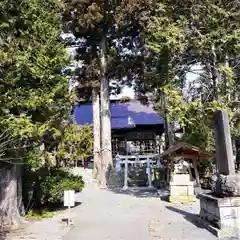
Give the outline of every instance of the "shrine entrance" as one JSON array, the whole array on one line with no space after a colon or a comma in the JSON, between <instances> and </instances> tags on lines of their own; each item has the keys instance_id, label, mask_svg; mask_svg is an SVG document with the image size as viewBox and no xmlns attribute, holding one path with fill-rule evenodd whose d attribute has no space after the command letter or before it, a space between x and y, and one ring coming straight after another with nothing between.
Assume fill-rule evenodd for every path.
<instances>
[{"instance_id":1,"label":"shrine entrance","mask_svg":"<svg viewBox=\"0 0 240 240\"><path fill-rule=\"evenodd\" d=\"M153 188L154 183L153 185L154 179L155 181L157 177L156 170L162 167L160 161L158 152L154 153L157 149L153 146L148 147L150 153L151 150L152 153L141 154L139 147L138 141L125 141L127 151L125 153L127 154L119 154L115 156L115 162L116 160L115 166L117 171L122 172L124 188L132 187L149 188ZM142 147L143 150L143 146Z\"/></svg>"},{"instance_id":2,"label":"shrine entrance","mask_svg":"<svg viewBox=\"0 0 240 240\"><path fill-rule=\"evenodd\" d=\"M119 155L117 156L116 157L116 169L123 172L124 182L124 188L131 187L152 187L152 172L154 161L154 155L147 155L145 156L141 155L129 156Z\"/></svg>"}]
</instances>

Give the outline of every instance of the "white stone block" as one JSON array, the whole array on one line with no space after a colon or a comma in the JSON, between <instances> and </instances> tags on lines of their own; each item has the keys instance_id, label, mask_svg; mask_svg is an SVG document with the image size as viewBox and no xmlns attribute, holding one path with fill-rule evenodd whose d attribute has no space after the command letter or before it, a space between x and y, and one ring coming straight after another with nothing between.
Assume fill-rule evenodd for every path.
<instances>
[{"instance_id":1,"label":"white stone block","mask_svg":"<svg viewBox=\"0 0 240 240\"><path fill-rule=\"evenodd\" d=\"M194 182L190 181L190 175L188 174L174 174L172 177L172 182L169 184L178 185L193 185L193 183Z\"/></svg>"}]
</instances>

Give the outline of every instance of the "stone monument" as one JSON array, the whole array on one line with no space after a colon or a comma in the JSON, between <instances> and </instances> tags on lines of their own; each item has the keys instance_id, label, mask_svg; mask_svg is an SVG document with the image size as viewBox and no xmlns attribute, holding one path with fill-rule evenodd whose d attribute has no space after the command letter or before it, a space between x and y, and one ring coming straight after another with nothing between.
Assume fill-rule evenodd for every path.
<instances>
[{"instance_id":1,"label":"stone monument","mask_svg":"<svg viewBox=\"0 0 240 240\"><path fill-rule=\"evenodd\" d=\"M232 147L230 129L227 111L220 110L216 112L214 120L214 134L216 147L217 175L213 177L212 188L210 193L206 194L202 193L198 195L200 202L200 217L209 229L215 233L219 237L235 237L236 239L240 239L240 175L236 174L234 164Z\"/></svg>"},{"instance_id":2,"label":"stone monument","mask_svg":"<svg viewBox=\"0 0 240 240\"><path fill-rule=\"evenodd\" d=\"M196 200L196 198L194 194L194 183L189 173L189 163L183 160L181 160L174 164L174 171L172 175L172 179L170 183L170 193L169 200L170 202L179 203L191 202Z\"/></svg>"}]
</instances>

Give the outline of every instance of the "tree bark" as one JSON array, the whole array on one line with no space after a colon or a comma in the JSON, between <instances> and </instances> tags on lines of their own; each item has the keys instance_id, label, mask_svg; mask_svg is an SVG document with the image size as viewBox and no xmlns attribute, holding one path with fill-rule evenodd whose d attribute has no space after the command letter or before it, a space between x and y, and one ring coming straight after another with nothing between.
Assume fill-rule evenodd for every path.
<instances>
[{"instance_id":1,"label":"tree bark","mask_svg":"<svg viewBox=\"0 0 240 240\"><path fill-rule=\"evenodd\" d=\"M169 148L173 143L174 141L172 129L172 127L169 121L169 119L167 111L166 100L165 93L162 91L160 91L160 93L161 105L164 122L165 139L165 149Z\"/></svg>"},{"instance_id":2,"label":"tree bark","mask_svg":"<svg viewBox=\"0 0 240 240\"><path fill-rule=\"evenodd\" d=\"M21 221L21 214L23 214L22 193L21 179L20 168L19 166L14 165L10 167L12 168L6 169L1 169L0 176L0 227L18 227Z\"/></svg>"},{"instance_id":3,"label":"tree bark","mask_svg":"<svg viewBox=\"0 0 240 240\"><path fill-rule=\"evenodd\" d=\"M93 117L93 133L94 137L93 146L94 166L93 173L93 178L97 180L100 184L101 162L101 131L100 112L100 102L99 89L95 88L93 88L92 93L92 97Z\"/></svg>"},{"instance_id":4,"label":"tree bark","mask_svg":"<svg viewBox=\"0 0 240 240\"><path fill-rule=\"evenodd\" d=\"M227 75L225 72L224 76L225 86L225 92L228 103L231 101L231 96L229 87L229 83L228 80L229 80ZM225 67L228 68L229 68L229 59L227 54L225 57Z\"/></svg>"},{"instance_id":5,"label":"tree bark","mask_svg":"<svg viewBox=\"0 0 240 240\"><path fill-rule=\"evenodd\" d=\"M106 54L106 40L105 36L103 36L100 45L100 63L101 81L100 86L101 84L101 133L102 155L102 159L101 180L101 186L104 187L106 186L106 180L109 168L112 166L112 154L111 133L111 129L110 110L109 89L109 82L106 76L107 63Z\"/></svg>"},{"instance_id":6,"label":"tree bark","mask_svg":"<svg viewBox=\"0 0 240 240\"><path fill-rule=\"evenodd\" d=\"M219 97L218 85L220 81L220 77L218 68L217 63L217 56L216 52L215 47L216 46L212 45L212 59L211 70L213 85L213 92L214 100L218 101Z\"/></svg>"}]
</instances>

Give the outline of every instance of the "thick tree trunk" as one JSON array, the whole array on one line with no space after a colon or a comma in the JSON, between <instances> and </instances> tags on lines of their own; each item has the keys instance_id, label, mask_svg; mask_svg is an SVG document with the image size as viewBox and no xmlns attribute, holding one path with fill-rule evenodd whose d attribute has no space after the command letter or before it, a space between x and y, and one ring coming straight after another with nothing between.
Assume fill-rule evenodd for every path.
<instances>
[{"instance_id":1,"label":"thick tree trunk","mask_svg":"<svg viewBox=\"0 0 240 240\"><path fill-rule=\"evenodd\" d=\"M93 178L97 180L100 184L101 168L101 131L100 106L100 102L99 89L95 88L93 88L92 93L92 97L93 117L93 132L94 136L93 147L94 165L93 174Z\"/></svg>"},{"instance_id":2,"label":"thick tree trunk","mask_svg":"<svg viewBox=\"0 0 240 240\"><path fill-rule=\"evenodd\" d=\"M101 79L101 133L102 155L102 159L101 180L101 186L104 187L106 186L106 180L108 173L109 168L112 166L112 154L111 133L111 127L110 110L109 89L109 82L106 76L107 63L106 54L106 39L107 38L103 37L101 43L100 47L101 47L100 61Z\"/></svg>"},{"instance_id":3,"label":"thick tree trunk","mask_svg":"<svg viewBox=\"0 0 240 240\"><path fill-rule=\"evenodd\" d=\"M164 92L162 91L161 90L160 95L162 112L164 120L164 124L165 138L165 149L169 148L174 142L174 139L172 126L169 120L168 114L167 114L166 97Z\"/></svg>"},{"instance_id":4,"label":"thick tree trunk","mask_svg":"<svg viewBox=\"0 0 240 240\"><path fill-rule=\"evenodd\" d=\"M229 86L229 80L227 75L225 72L224 76L225 86L225 92L228 103L229 102L231 101L231 96ZM228 68L229 68L229 59L227 54L225 57L225 67Z\"/></svg>"},{"instance_id":5,"label":"thick tree trunk","mask_svg":"<svg viewBox=\"0 0 240 240\"><path fill-rule=\"evenodd\" d=\"M216 46L212 45L212 57L211 72L213 84L213 92L214 100L218 100L219 98L219 96L218 85L220 81L220 77L218 68L217 63L217 56L216 52L215 47Z\"/></svg>"},{"instance_id":6,"label":"thick tree trunk","mask_svg":"<svg viewBox=\"0 0 240 240\"><path fill-rule=\"evenodd\" d=\"M6 169L1 169L0 176L0 227L18 227L21 221L21 216L19 215L23 214L22 193L21 179L20 168L19 166L14 165L10 167L12 168Z\"/></svg>"}]
</instances>

